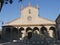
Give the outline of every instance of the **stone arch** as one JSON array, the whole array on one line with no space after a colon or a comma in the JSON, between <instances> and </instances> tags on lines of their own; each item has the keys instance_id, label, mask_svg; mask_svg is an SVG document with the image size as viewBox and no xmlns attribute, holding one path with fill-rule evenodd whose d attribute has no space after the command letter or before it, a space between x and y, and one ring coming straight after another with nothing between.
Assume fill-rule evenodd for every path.
<instances>
[{"instance_id":1,"label":"stone arch","mask_svg":"<svg viewBox=\"0 0 60 45\"><path fill-rule=\"evenodd\" d=\"M25 33L24 35L25 31L23 30L26 30L22 27L20 27L19 32L19 37L21 41L23 37L24 39Z\"/></svg>"},{"instance_id":2,"label":"stone arch","mask_svg":"<svg viewBox=\"0 0 60 45\"><path fill-rule=\"evenodd\" d=\"M49 30L53 30L55 33L55 27L50 27Z\"/></svg>"},{"instance_id":3,"label":"stone arch","mask_svg":"<svg viewBox=\"0 0 60 45\"><path fill-rule=\"evenodd\" d=\"M28 27L26 28L26 32L32 32L32 28Z\"/></svg>"},{"instance_id":4,"label":"stone arch","mask_svg":"<svg viewBox=\"0 0 60 45\"><path fill-rule=\"evenodd\" d=\"M40 30L42 34L46 34L47 32L47 28L43 26L40 28Z\"/></svg>"},{"instance_id":5,"label":"stone arch","mask_svg":"<svg viewBox=\"0 0 60 45\"><path fill-rule=\"evenodd\" d=\"M28 27L26 29L27 34L27 38L30 39L32 38L32 28Z\"/></svg>"},{"instance_id":6,"label":"stone arch","mask_svg":"<svg viewBox=\"0 0 60 45\"><path fill-rule=\"evenodd\" d=\"M23 31L25 29L22 27L20 27L19 31Z\"/></svg>"},{"instance_id":7,"label":"stone arch","mask_svg":"<svg viewBox=\"0 0 60 45\"><path fill-rule=\"evenodd\" d=\"M51 26L49 29L49 36L51 37L55 37L55 30L56 32L55 27Z\"/></svg>"},{"instance_id":8,"label":"stone arch","mask_svg":"<svg viewBox=\"0 0 60 45\"><path fill-rule=\"evenodd\" d=\"M39 28L38 27L34 27L33 30L33 32L39 34Z\"/></svg>"}]
</instances>

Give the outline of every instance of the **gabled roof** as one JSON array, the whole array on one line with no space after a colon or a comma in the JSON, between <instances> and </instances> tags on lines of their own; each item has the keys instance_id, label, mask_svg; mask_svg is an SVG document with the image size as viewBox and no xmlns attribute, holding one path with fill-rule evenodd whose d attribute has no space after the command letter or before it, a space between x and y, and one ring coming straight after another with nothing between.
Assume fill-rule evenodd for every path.
<instances>
[{"instance_id":1,"label":"gabled roof","mask_svg":"<svg viewBox=\"0 0 60 45\"><path fill-rule=\"evenodd\" d=\"M19 18L7 23L6 25L31 25L40 24L38 25L43 24L55 24L55 21L52 21L45 18L39 17L35 18L34 18L30 21L26 19L20 18Z\"/></svg>"}]
</instances>

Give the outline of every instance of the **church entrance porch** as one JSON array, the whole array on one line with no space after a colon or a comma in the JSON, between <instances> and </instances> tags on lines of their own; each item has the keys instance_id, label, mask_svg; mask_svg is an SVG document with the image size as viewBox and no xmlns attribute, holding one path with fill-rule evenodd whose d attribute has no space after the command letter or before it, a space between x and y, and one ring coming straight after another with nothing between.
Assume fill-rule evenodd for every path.
<instances>
[{"instance_id":1,"label":"church entrance porch","mask_svg":"<svg viewBox=\"0 0 60 45\"><path fill-rule=\"evenodd\" d=\"M21 40L24 40L25 37L27 37L27 39L36 38L34 37L38 38L35 36L40 35L38 36L44 35L42 36L48 37L55 38L55 34L54 36L56 29L55 31L55 27L51 26L46 27L48 26L38 26L40 25L36 26L37 25L29 26L31 25L27 26L29 25L25 26L3 26L2 29L2 38L6 41ZM52 29L52 33L51 31Z\"/></svg>"}]
</instances>

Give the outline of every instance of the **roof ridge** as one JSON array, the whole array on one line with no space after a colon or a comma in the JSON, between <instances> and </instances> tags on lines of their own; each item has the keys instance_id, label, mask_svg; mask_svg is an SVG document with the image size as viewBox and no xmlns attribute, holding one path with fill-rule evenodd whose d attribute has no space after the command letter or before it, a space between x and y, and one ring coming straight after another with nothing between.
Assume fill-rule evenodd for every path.
<instances>
[{"instance_id":1,"label":"roof ridge","mask_svg":"<svg viewBox=\"0 0 60 45\"><path fill-rule=\"evenodd\" d=\"M46 20L48 20L54 22L56 22L51 20L50 19L39 16L37 17L42 18Z\"/></svg>"},{"instance_id":2,"label":"roof ridge","mask_svg":"<svg viewBox=\"0 0 60 45\"><path fill-rule=\"evenodd\" d=\"M14 19L13 20L6 23L7 24L20 18L21 17Z\"/></svg>"}]
</instances>

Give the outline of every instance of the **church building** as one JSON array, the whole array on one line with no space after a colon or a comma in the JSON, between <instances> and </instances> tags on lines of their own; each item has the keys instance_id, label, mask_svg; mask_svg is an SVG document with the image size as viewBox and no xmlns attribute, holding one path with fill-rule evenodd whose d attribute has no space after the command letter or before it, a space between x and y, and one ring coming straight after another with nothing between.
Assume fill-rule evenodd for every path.
<instances>
[{"instance_id":1,"label":"church building","mask_svg":"<svg viewBox=\"0 0 60 45\"><path fill-rule=\"evenodd\" d=\"M21 17L11 21L12 22L8 22L5 26L2 27L2 36L5 41L17 40L19 40L17 39L22 40L26 37L29 39L33 38L34 36L34 34L36 34L40 36L41 35L46 36L44 37L56 38L56 26L54 25L56 25L55 21L52 21L48 19L44 18L40 16L39 15L39 8L40 7L36 6L35 7L30 4L29 5L23 8L21 8Z\"/></svg>"}]
</instances>

